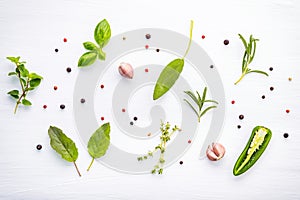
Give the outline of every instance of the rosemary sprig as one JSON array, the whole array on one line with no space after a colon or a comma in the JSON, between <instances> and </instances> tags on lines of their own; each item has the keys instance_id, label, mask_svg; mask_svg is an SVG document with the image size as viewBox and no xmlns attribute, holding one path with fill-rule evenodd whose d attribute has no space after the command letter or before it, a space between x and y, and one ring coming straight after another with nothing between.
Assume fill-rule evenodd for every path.
<instances>
[{"instance_id":1,"label":"rosemary sprig","mask_svg":"<svg viewBox=\"0 0 300 200\"><path fill-rule=\"evenodd\" d=\"M250 34L249 43L247 43L244 37L240 34L238 34L243 43L245 50L242 63L242 74L240 78L234 83L235 85L239 83L243 78L246 74L253 73L259 73L268 76L268 75L266 72L258 70L251 70L249 67L248 69L249 64L253 61L255 55L256 49L256 42L260 40L258 39L256 39L251 35Z\"/></svg>"},{"instance_id":2,"label":"rosemary sprig","mask_svg":"<svg viewBox=\"0 0 300 200\"><path fill-rule=\"evenodd\" d=\"M200 94L197 90L195 95L192 91L184 91L194 102L197 106L199 108L195 108L187 99L184 99L184 100L193 110L197 116L198 117L198 121L200 124L200 119L205 113L211 109L218 107L216 106L210 106L206 108L202 111L203 107L205 103L214 103L218 104L218 102L213 100L206 100L207 87L205 87L201 98Z\"/></svg>"},{"instance_id":3,"label":"rosemary sprig","mask_svg":"<svg viewBox=\"0 0 300 200\"><path fill-rule=\"evenodd\" d=\"M181 131L181 129L177 126L175 125L172 129L170 123L168 122L165 124L162 122L161 121L160 130L162 134L160 138L161 141L160 144L155 147L153 151L149 151L146 155L141 156L137 158L138 161L142 161L148 159L149 157L153 157L153 155L156 151L160 150L160 157L157 164L156 164L151 172L153 174L157 174L155 173L162 174L163 172L163 166L165 162L164 155L166 148L166 143L170 140L172 135L177 131Z\"/></svg>"}]
</instances>

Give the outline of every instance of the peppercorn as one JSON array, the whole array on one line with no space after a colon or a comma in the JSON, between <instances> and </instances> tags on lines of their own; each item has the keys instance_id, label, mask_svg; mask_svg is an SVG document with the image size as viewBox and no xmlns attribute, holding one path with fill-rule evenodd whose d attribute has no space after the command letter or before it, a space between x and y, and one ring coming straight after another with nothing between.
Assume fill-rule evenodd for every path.
<instances>
[{"instance_id":1,"label":"peppercorn","mask_svg":"<svg viewBox=\"0 0 300 200\"><path fill-rule=\"evenodd\" d=\"M42 145L40 144L39 144L36 146L37 150L41 150L42 149Z\"/></svg>"},{"instance_id":2,"label":"peppercorn","mask_svg":"<svg viewBox=\"0 0 300 200\"><path fill-rule=\"evenodd\" d=\"M65 105L63 104L61 104L60 107L61 109L65 109Z\"/></svg>"}]
</instances>

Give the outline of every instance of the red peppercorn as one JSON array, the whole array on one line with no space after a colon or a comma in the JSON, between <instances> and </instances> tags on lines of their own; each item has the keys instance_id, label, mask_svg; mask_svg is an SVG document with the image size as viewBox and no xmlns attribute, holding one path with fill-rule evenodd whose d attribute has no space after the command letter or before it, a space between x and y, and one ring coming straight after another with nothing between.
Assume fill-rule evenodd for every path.
<instances>
[{"instance_id":1,"label":"red peppercorn","mask_svg":"<svg viewBox=\"0 0 300 200\"><path fill-rule=\"evenodd\" d=\"M189 145L191 142L191 140L188 140Z\"/></svg>"},{"instance_id":2,"label":"red peppercorn","mask_svg":"<svg viewBox=\"0 0 300 200\"><path fill-rule=\"evenodd\" d=\"M146 67L145 72L149 72L149 69L147 68Z\"/></svg>"},{"instance_id":3,"label":"red peppercorn","mask_svg":"<svg viewBox=\"0 0 300 200\"><path fill-rule=\"evenodd\" d=\"M64 38L63 41L66 42L67 42L67 38Z\"/></svg>"},{"instance_id":4,"label":"red peppercorn","mask_svg":"<svg viewBox=\"0 0 300 200\"><path fill-rule=\"evenodd\" d=\"M46 109L47 107L47 105L43 105L43 108Z\"/></svg>"},{"instance_id":5,"label":"red peppercorn","mask_svg":"<svg viewBox=\"0 0 300 200\"><path fill-rule=\"evenodd\" d=\"M235 104L235 101L233 100L232 99L231 104Z\"/></svg>"},{"instance_id":6,"label":"red peppercorn","mask_svg":"<svg viewBox=\"0 0 300 200\"><path fill-rule=\"evenodd\" d=\"M126 109L124 108L123 107L122 112L126 112Z\"/></svg>"},{"instance_id":7,"label":"red peppercorn","mask_svg":"<svg viewBox=\"0 0 300 200\"><path fill-rule=\"evenodd\" d=\"M205 35L202 35L202 39L205 39Z\"/></svg>"},{"instance_id":8,"label":"red peppercorn","mask_svg":"<svg viewBox=\"0 0 300 200\"><path fill-rule=\"evenodd\" d=\"M100 88L103 89L104 87L104 85L100 85Z\"/></svg>"},{"instance_id":9,"label":"red peppercorn","mask_svg":"<svg viewBox=\"0 0 300 200\"><path fill-rule=\"evenodd\" d=\"M101 121L104 121L104 117L101 117Z\"/></svg>"},{"instance_id":10,"label":"red peppercorn","mask_svg":"<svg viewBox=\"0 0 300 200\"><path fill-rule=\"evenodd\" d=\"M54 86L54 90L57 90L59 88L56 86Z\"/></svg>"},{"instance_id":11,"label":"red peppercorn","mask_svg":"<svg viewBox=\"0 0 300 200\"><path fill-rule=\"evenodd\" d=\"M145 49L148 49L149 47L149 45L145 45Z\"/></svg>"},{"instance_id":12,"label":"red peppercorn","mask_svg":"<svg viewBox=\"0 0 300 200\"><path fill-rule=\"evenodd\" d=\"M288 109L287 108L286 113L290 113L290 110Z\"/></svg>"}]
</instances>

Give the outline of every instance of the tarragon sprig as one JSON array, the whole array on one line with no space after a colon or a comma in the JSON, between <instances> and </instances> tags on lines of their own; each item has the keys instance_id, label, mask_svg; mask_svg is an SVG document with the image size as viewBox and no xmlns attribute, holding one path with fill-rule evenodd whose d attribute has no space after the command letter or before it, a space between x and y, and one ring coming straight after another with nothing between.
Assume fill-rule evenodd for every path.
<instances>
[{"instance_id":1,"label":"tarragon sprig","mask_svg":"<svg viewBox=\"0 0 300 200\"><path fill-rule=\"evenodd\" d=\"M210 106L206 108L202 111L203 107L205 103L213 103L218 104L218 102L214 100L206 100L207 87L205 87L201 98L200 94L197 90L195 95L192 91L184 91L194 102L197 106L198 107L194 107L187 99L184 99L184 100L193 110L197 116L198 117L198 121L200 124L200 119L205 113L211 109L218 107L216 106Z\"/></svg>"},{"instance_id":2,"label":"tarragon sprig","mask_svg":"<svg viewBox=\"0 0 300 200\"><path fill-rule=\"evenodd\" d=\"M248 69L249 64L253 61L255 55L256 49L256 42L260 40L258 39L256 39L251 35L250 34L249 43L247 43L244 37L240 34L238 34L243 43L245 50L242 63L242 74L240 78L234 83L235 85L239 83L243 78L246 74L253 73L259 73L268 76L268 75L266 72L258 70L251 70L249 67Z\"/></svg>"},{"instance_id":3,"label":"tarragon sprig","mask_svg":"<svg viewBox=\"0 0 300 200\"><path fill-rule=\"evenodd\" d=\"M24 61L20 62L20 57L7 57L7 59L14 63L15 63L16 67L14 71L8 73L8 76L16 76L19 80L21 88L21 91L17 90L12 90L7 93L8 94L15 99L16 99L16 105L14 111L15 114L20 103L26 106L30 106L33 104L26 98L28 93L28 92L33 90L40 85L41 81L43 77L35 73L31 73L26 69Z\"/></svg>"},{"instance_id":4,"label":"tarragon sprig","mask_svg":"<svg viewBox=\"0 0 300 200\"><path fill-rule=\"evenodd\" d=\"M160 138L161 141L160 144L155 147L153 151L149 151L146 155L141 156L137 158L138 161L142 161L148 159L148 157L153 157L153 155L156 151L160 150L160 157L157 164L156 164L151 172L153 174L157 174L155 173L162 174L163 172L163 166L165 162L164 155L164 154L166 150L166 143L170 140L172 135L177 131L181 131L181 129L177 126L175 125L172 129L170 123L168 122L165 124L162 122L161 121L160 130L162 134Z\"/></svg>"}]
</instances>

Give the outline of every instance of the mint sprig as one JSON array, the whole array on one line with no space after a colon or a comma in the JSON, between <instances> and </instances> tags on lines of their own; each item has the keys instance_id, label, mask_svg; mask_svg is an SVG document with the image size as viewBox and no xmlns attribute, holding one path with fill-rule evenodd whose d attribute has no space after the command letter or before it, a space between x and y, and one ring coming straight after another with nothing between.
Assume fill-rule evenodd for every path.
<instances>
[{"instance_id":1,"label":"mint sprig","mask_svg":"<svg viewBox=\"0 0 300 200\"><path fill-rule=\"evenodd\" d=\"M104 19L100 22L99 22L94 31L94 38L97 44L97 45L92 42L84 42L83 45L85 49L90 51L83 54L79 59L78 63L78 67L85 67L91 65L95 62L97 58L100 60L105 60L106 56L105 52L102 49L106 46L110 39L111 35L111 31L110 26L106 19Z\"/></svg>"},{"instance_id":2,"label":"mint sprig","mask_svg":"<svg viewBox=\"0 0 300 200\"><path fill-rule=\"evenodd\" d=\"M12 90L7 93L8 94L15 99L16 99L16 105L14 109L14 113L16 114L19 104L23 104L25 106L31 106L32 104L26 97L29 92L37 88L40 84L43 77L35 73L31 73L26 69L24 61L20 62L20 57L7 57L7 59L14 63L16 66L15 71L10 72L9 71L8 76L16 76L19 80L21 88L21 90L17 90L17 89Z\"/></svg>"}]
</instances>

